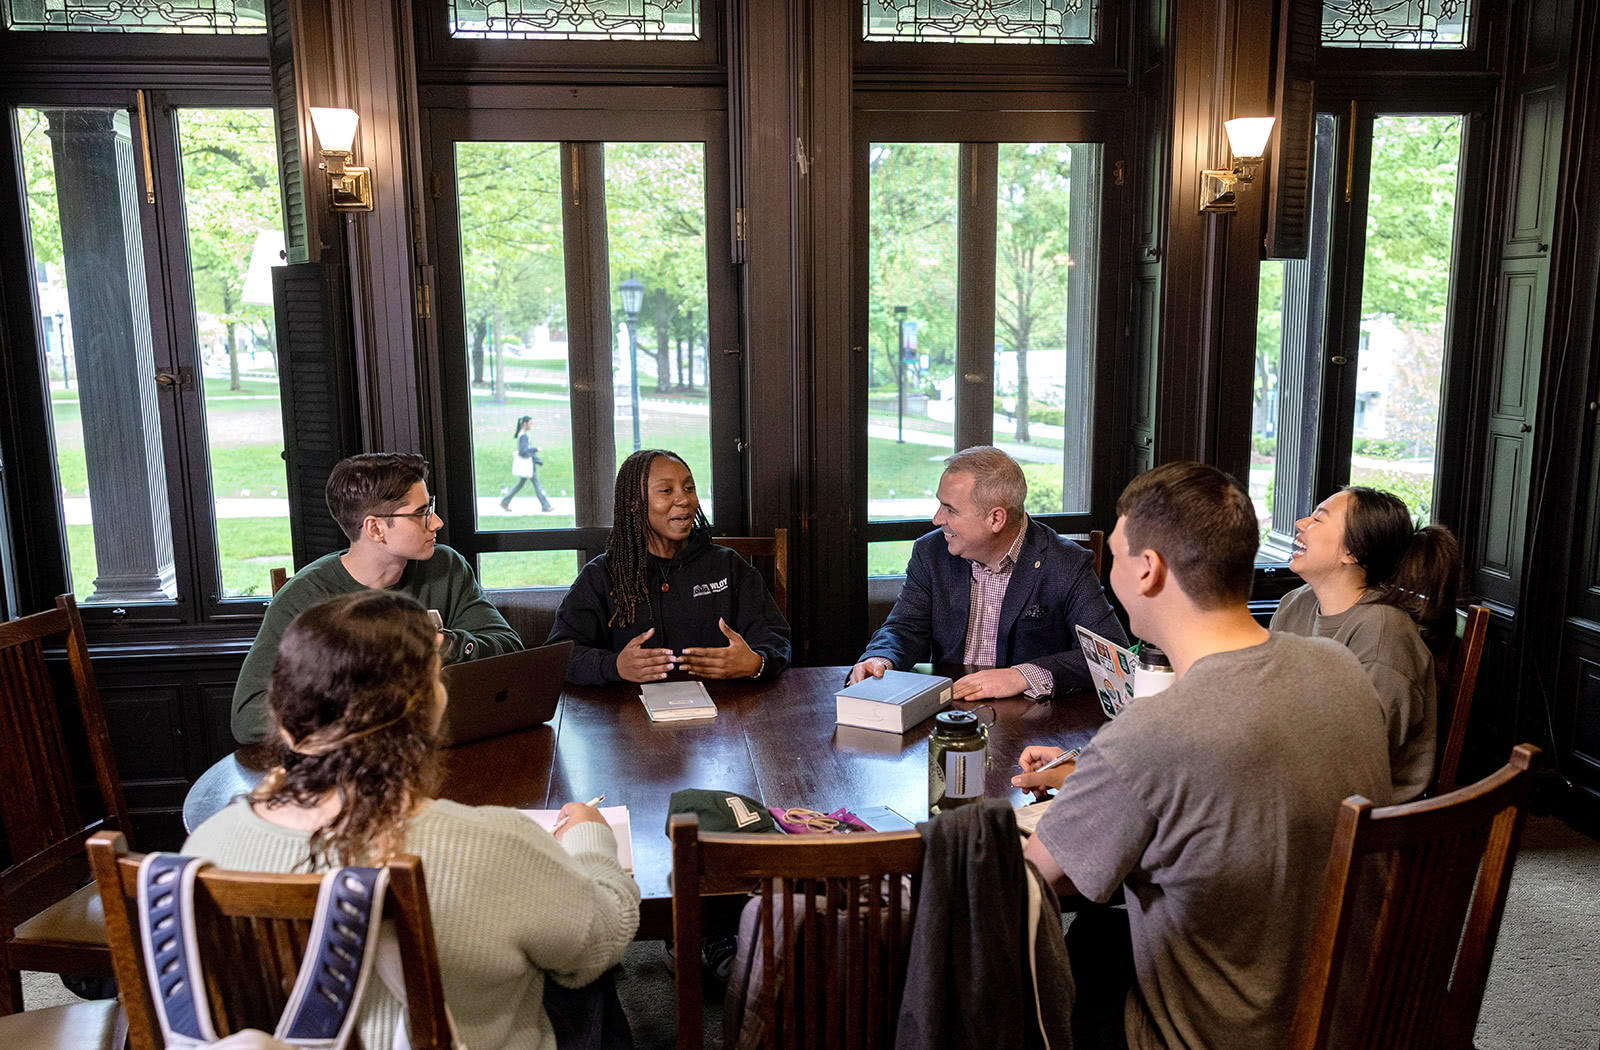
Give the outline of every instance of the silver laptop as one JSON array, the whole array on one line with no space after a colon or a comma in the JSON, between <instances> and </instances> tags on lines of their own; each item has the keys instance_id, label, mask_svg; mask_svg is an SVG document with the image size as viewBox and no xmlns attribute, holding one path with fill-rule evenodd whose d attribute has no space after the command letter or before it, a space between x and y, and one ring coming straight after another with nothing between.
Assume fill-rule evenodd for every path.
<instances>
[{"instance_id":1,"label":"silver laptop","mask_svg":"<svg viewBox=\"0 0 1600 1050\"><path fill-rule=\"evenodd\" d=\"M440 746L450 747L544 723L553 717L557 709L574 643L569 640L500 656L450 665L442 669L441 676L449 696L440 731Z\"/></svg>"}]
</instances>

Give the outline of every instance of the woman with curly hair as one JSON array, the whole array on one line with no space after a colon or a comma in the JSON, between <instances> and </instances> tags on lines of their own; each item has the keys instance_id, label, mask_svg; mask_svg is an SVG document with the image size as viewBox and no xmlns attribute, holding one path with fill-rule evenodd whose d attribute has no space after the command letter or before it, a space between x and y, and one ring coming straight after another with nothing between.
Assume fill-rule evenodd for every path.
<instances>
[{"instance_id":1,"label":"woman with curly hair","mask_svg":"<svg viewBox=\"0 0 1600 1050\"><path fill-rule=\"evenodd\" d=\"M255 789L198 827L183 850L229 869L281 872L314 871L341 864L379 864L401 852L422 858L445 995L464 1043L476 1048L554 1049L555 1035L542 1003L546 975L568 988L587 984L617 962L637 929L639 890L618 863L615 836L598 811L575 802L563 807L564 822L554 835L511 808L466 806L432 797L437 781L437 734L445 702L436 631L423 608L404 594L370 590L334 598L300 614L283 634L267 691L280 762ZM387 1046L402 1012L399 1003L374 981L359 1019L364 1046Z\"/></svg>"},{"instance_id":2,"label":"woman with curly hair","mask_svg":"<svg viewBox=\"0 0 1600 1050\"><path fill-rule=\"evenodd\" d=\"M1455 604L1461 571L1457 540L1443 524L1415 528L1407 506L1393 494L1360 486L1341 489L1296 523L1296 541L1289 567L1307 583L1284 597L1270 623L1271 630L1336 640L1356 654L1376 690L1387 722L1394 803L1409 801L1421 795L1433 779L1437 747L1438 673L1454 642Z\"/></svg>"},{"instance_id":3,"label":"woman with curly hair","mask_svg":"<svg viewBox=\"0 0 1600 1050\"><path fill-rule=\"evenodd\" d=\"M575 641L567 680L582 685L658 681L674 670L705 678L764 678L776 675L790 660L789 628L758 573L733 550L713 544L689 468L681 457L667 450L647 449L632 453L619 468L616 480L613 524L604 552L584 567L560 606L549 639Z\"/></svg>"}]
</instances>

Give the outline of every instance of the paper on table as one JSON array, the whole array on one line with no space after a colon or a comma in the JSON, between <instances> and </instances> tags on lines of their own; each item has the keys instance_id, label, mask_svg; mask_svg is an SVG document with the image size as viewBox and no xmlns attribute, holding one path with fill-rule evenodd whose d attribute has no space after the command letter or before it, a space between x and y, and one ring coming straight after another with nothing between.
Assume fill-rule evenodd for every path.
<instances>
[{"instance_id":1,"label":"paper on table","mask_svg":"<svg viewBox=\"0 0 1600 1050\"><path fill-rule=\"evenodd\" d=\"M1028 805L1017 807L1014 811L1015 818L1018 829L1025 835L1032 835L1045 812L1052 800L1046 799Z\"/></svg>"},{"instance_id":2,"label":"paper on table","mask_svg":"<svg viewBox=\"0 0 1600 1050\"><path fill-rule=\"evenodd\" d=\"M633 872L631 850L631 828L628 808L624 806L601 807L599 811L610 826L616 838L619 864L630 876ZM552 832L560 814L560 810L550 809L522 809L521 813Z\"/></svg>"}]
</instances>

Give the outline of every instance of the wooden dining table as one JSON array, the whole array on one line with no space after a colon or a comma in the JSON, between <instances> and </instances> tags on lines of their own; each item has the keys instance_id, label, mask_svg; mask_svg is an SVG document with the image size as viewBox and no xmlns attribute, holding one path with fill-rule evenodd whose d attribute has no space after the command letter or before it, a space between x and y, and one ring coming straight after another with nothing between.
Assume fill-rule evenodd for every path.
<instances>
[{"instance_id":1,"label":"wooden dining table","mask_svg":"<svg viewBox=\"0 0 1600 1050\"><path fill-rule=\"evenodd\" d=\"M860 810L885 805L915 824L928 816L927 740L932 718L901 735L835 725L835 697L849 669L842 667L792 667L772 681L707 681L705 686L719 709L715 719L660 723L649 720L635 685L565 688L555 715L548 723L445 750L441 797L469 804L548 809L604 794L606 806L624 805L629 809L634 875L642 894L640 938L665 936L670 927L670 844L665 831L671 793L682 788L725 790L751 796L770 806ZM985 795L1022 804L1032 798L1009 784L1024 746L1035 743L1071 748L1085 744L1105 718L1092 691L1039 702L1019 697L952 704L961 709L993 708ZM191 828L260 777L259 759L244 748L209 769L186 798L185 819ZM963 668L937 669L958 678Z\"/></svg>"}]
</instances>

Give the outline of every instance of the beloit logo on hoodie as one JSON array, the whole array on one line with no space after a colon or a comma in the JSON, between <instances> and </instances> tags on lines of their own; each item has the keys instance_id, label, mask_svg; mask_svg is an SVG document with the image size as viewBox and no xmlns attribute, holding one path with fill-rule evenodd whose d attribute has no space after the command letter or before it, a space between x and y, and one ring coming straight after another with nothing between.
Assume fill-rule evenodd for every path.
<instances>
[{"instance_id":1,"label":"beloit logo on hoodie","mask_svg":"<svg viewBox=\"0 0 1600 1050\"><path fill-rule=\"evenodd\" d=\"M710 583L695 584L693 588L693 597L709 596L727 590L730 580L725 576L722 580Z\"/></svg>"}]
</instances>

